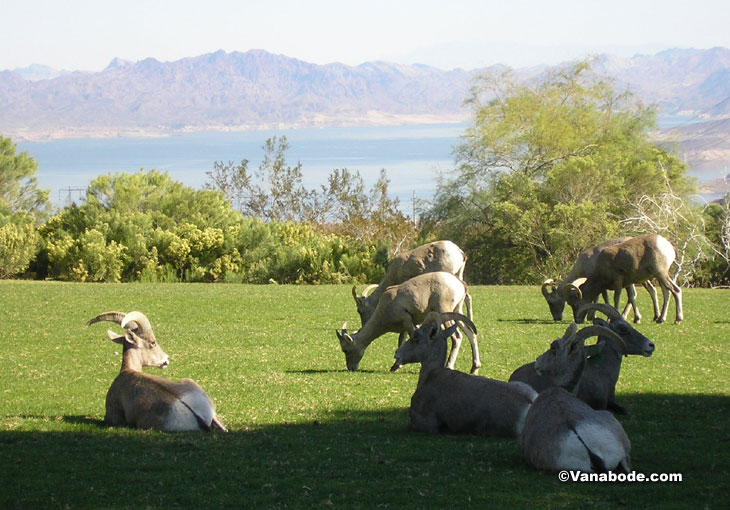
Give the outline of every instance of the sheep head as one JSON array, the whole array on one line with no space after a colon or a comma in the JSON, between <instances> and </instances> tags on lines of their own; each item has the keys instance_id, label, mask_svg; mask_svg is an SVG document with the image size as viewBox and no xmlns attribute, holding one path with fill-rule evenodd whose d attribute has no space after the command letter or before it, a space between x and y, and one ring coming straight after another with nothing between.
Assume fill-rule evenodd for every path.
<instances>
[{"instance_id":1,"label":"sheep head","mask_svg":"<svg viewBox=\"0 0 730 510\"><path fill-rule=\"evenodd\" d=\"M134 311L126 314L122 312L107 312L96 316L88 321L86 326L103 321L114 322L125 330L122 336L111 330L107 330L107 335L110 340L123 346L124 352L133 349L142 366L152 366L166 368L169 363L169 357L162 349L157 342L149 321L145 315L140 312Z\"/></svg>"},{"instance_id":2,"label":"sheep head","mask_svg":"<svg viewBox=\"0 0 730 510\"><path fill-rule=\"evenodd\" d=\"M412 337L397 349L394 356L397 364L401 365L423 361L434 355L440 356L439 364L444 365L446 355L445 344L446 340L456 332L458 325L456 321L461 322L464 326L470 328L476 335L476 327L470 319L460 313L452 312L446 313L430 312L419 327L413 333ZM449 321L455 322L450 327L442 328L442 324ZM438 352L434 354L436 347ZM440 341L444 345L438 344Z\"/></svg>"},{"instance_id":3,"label":"sheep head","mask_svg":"<svg viewBox=\"0 0 730 510\"><path fill-rule=\"evenodd\" d=\"M561 321L566 301L565 297L557 293L557 287L553 279L547 279L542 283L541 291L547 302L552 316L555 321Z\"/></svg>"},{"instance_id":4,"label":"sheep head","mask_svg":"<svg viewBox=\"0 0 730 510\"><path fill-rule=\"evenodd\" d=\"M623 340L622 354L625 356L632 355L640 355L646 357L650 357L653 353L655 349L654 343L648 338L635 329L632 325L628 323L620 313L613 306L602 303L591 303L580 308L576 314L578 319L582 322L589 311L594 310L605 314L609 320L607 321L597 318L593 319L593 324L603 326L609 328Z\"/></svg>"},{"instance_id":5,"label":"sheep head","mask_svg":"<svg viewBox=\"0 0 730 510\"><path fill-rule=\"evenodd\" d=\"M608 328L601 326L588 326L579 331L577 324L573 323L566 330L563 337L552 342L550 349L538 357L534 366L538 374L550 378L557 385L572 391L576 391L586 363L585 339L600 335L608 340L623 343L622 338ZM598 355L604 347L604 343L600 342L591 348L590 355Z\"/></svg>"},{"instance_id":6,"label":"sheep head","mask_svg":"<svg viewBox=\"0 0 730 510\"><path fill-rule=\"evenodd\" d=\"M347 332L347 323L345 322L342 326L341 330L335 330L337 336L339 340L341 348L345 355L347 368L350 371L357 371L359 367L359 364L365 352L365 348L357 343Z\"/></svg>"}]
</instances>

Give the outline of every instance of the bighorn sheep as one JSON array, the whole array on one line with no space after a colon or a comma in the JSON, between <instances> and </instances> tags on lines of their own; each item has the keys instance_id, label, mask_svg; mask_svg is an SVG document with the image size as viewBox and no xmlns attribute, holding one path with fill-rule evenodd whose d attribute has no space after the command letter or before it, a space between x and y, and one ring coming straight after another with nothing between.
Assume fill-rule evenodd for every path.
<instances>
[{"instance_id":1,"label":"bighorn sheep","mask_svg":"<svg viewBox=\"0 0 730 510\"><path fill-rule=\"evenodd\" d=\"M552 316L555 321L561 321L566 301L565 288L569 284L582 277L586 277L593 272L598 255L604 248L628 241L631 237L623 237L609 240L585 250L579 254L573 267L568 275L557 285L552 278L545 280L542 285L541 290L548 304ZM642 317L635 302L636 290L633 284L626 286L628 301L622 313L625 318L628 314L629 306L633 309L635 323L639 323ZM649 293L653 304L655 321L659 314L656 291L651 282L648 280L642 283ZM605 289L602 293L604 302L608 303L608 294Z\"/></svg>"},{"instance_id":2,"label":"bighorn sheep","mask_svg":"<svg viewBox=\"0 0 730 510\"><path fill-rule=\"evenodd\" d=\"M454 275L446 272L432 272L416 276L399 285L389 287L381 296L373 313L360 330L352 334L347 334L346 323L342 325L342 331L336 331L342 350L345 354L347 368L351 371L356 371L367 347L375 339L388 332L399 333L398 346L402 344L407 335L411 336L417 327L429 312L461 312L464 301L470 310L470 301L465 300L468 295L466 284ZM464 331L470 340L473 358L471 373L476 373L481 366L476 336L467 329ZM452 347L447 366L453 368L460 348L461 336L454 333L452 340ZM397 370L401 366L397 362L391 367L391 371Z\"/></svg>"},{"instance_id":3,"label":"bighorn sheep","mask_svg":"<svg viewBox=\"0 0 730 510\"><path fill-rule=\"evenodd\" d=\"M572 323L568 328L563 338L553 343L550 350L539 357L534 365L538 373L551 378L556 385L539 394L529 409L518 441L520 449L530 464L539 469L555 471L564 470L579 470L583 472L602 472L619 469L625 472L630 472L630 442L622 426L610 412L603 410L595 410L573 395L581 383L581 377L586 364L584 345L586 337L598 334L622 342L613 332L600 326L589 326L578 332L576 324Z\"/></svg>"},{"instance_id":4,"label":"bighorn sheep","mask_svg":"<svg viewBox=\"0 0 730 510\"><path fill-rule=\"evenodd\" d=\"M461 249L453 242L443 240L426 244L396 256L389 262L385 274L378 284L368 285L358 297L355 285L352 289L352 294L357 306L357 310L361 318L361 325L364 326L374 312L381 295L388 287L401 284L413 277L426 273L442 271L453 274L462 281L467 257ZM368 294L372 289L372 293Z\"/></svg>"},{"instance_id":5,"label":"bighorn sheep","mask_svg":"<svg viewBox=\"0 0 730 510\"><path fill-rule=\"evenodd\" d=\"M591 310L601 311L609 318L608 322L598 318L593 319L594 325L604 326L622 338L623 344L608 341L599 335L598 344L606 343L601 353L594 356L595 346L586 347L586 354L589 358L576 396L595 409L607 409L619 414L626 414L626 410L615 401L615 390L621 368L622 356L635 355L650 357L655 349L654 343L631 326L616 309L609 305L601 303L593 303L582 308L579 312L579 317L583 318ZM511 374L509 381L521 381L529 385L539 393L555 385L548 377L539 375L535 369L535 362L521 366Z\"/></svg>"},{"instance_id":6,"label":"bighorn sheep","mask_svg":"<svg viewBox=\"0 0 730 510\"><path fill-rule=\"evenodd\" d=\"M442 329L442 324L450 320L464 325L476 335L476 328L468 318L460 314L431 312L409 340L402 344L394 355L399 364L421 362L421 367L417 387L412 397L409 413L411 430L429 433L447 432L510 436L515 437L519 435L528 409L537 395L533 389L520 382L506 382L468 374L443 367L447 349L446 342L457 326Z\"/></svg>"},{"instance_id":7,"label":"bighorn sheep","mask_svg":"<svg viewBox=\"0 0 730 510\"><path fill-rule=\"evenodd\" d=\"M604 248L597 256L596 263L593 270L585 279L568 284L565 288L566 301L573 309L574 317L577 321L577 312L580 307L595 300L604 290L614 290L614 305L617 309L620 297L621 289L631 284L642 283L652 278L656 278L663 291L663 304L661 312L655 320L660 323L665 321L669 304L669 292L674 296L676 311L675 324L683 321L682 299L681 288L669 277L669 269L676 256L676 249L666 238L656 234L650 234L628 239L621 243Z\"/></svg>"},{"instance_id":8,"label":"bighorn sheep","mask_svg":"<svg viewBox=\"0 0 730 510\"><path fill-rule=\"evenodd\" d=\"M165 368L169 363L169 357L157 343L149 321L142 312L105 312L89 320L86 326L102 321L114 322L124 329L124 335L119 335L108 329L107 334L110 340L123 346L122 367L107 393L105 423L114 426L126 425L137 428L171 431L186 431L219 429L226 432L225 427L216 416L215 407L203 389L192 380L186 379L176 382L142 372L143 366L154 366Z\"/></svg>"}]
</instances>

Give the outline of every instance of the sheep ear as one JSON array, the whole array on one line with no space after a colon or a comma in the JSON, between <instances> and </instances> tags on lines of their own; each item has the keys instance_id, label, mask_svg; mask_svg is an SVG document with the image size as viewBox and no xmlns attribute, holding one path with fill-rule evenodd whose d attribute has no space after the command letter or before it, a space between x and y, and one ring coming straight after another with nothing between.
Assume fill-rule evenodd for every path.
<instances>
[{"instance_id":1,"label":"sheep ear","mask_svg":"<svg viewBox=\"0 0 730 510\"><path fill-rule=\"evenodd\" d=\"M125 339L124 335L119 335L112 331L112 330L108 329L107 331L107 335L109 339L113 342L120 344L124 343Z\"/></svg>"}]
</instances>

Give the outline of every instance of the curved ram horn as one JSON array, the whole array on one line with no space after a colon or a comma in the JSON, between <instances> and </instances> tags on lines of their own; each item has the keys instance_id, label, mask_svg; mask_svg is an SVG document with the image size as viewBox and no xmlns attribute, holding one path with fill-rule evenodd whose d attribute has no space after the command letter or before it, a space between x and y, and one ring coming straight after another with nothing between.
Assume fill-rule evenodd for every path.
<instances>
[{"instance_id":1,"label":"curved ram horn","mask_svg":"<svg viewBox=\"0 0 730 510\"><path fill-rule=\"evenodd\" d=\"M581 306L576 314L576 319L581 322L585 319L587 313L591 310L595 310L600 312L606 315L609 319L614 320L612 319L622 318L621 314L612 306L605 303L591 303Z\"/></svg>"},{"instance_id":2,"label":"curved ram horn","mask_svg":"<svg viewBox=\"0 0 730 510\"><path fill-rule=\"evenodd\" d=\"M363 289L361 296L363 298L364 298L368 297L368 292L373 290L379 286L376 284L370 284Z\"/></svg>"},{"instance_id":3,"label":"curved ram horn","mask_svg":"<svg viewBox=\"0 0 730 510\"><path fill-rule=\"evenodd\" d=\"M600 336L605 337L619 345L625 355L627 349L625 343L621 337L609 328L602 326L593 325L582 329L576 333L576 337L584 341L588 338L594 336Z\"/></svg>"},{"instance_id":4,"label":"curved ram horn","mask_svg":"<svg viewBox=\"0 0 730 510\"><path fill-rule=\"evenodd\" d=\"M122 312L115 312L106 312L98 315L88 321L86 325L87 327L95 323L103 321L108 321L116 323L120 325L124 318L126 314Z\"/></svg>"},{"instance_id":5,"label":"curved ram horn","mask_svg":"<svg viewBox=\"0 0 730 510\"><path fill-rule=\"evenodd\" d=\"M586 282L588 278L578 278L572 282L565 285L563 289L563 295L567 298L571 291L575 291L577 294L579 299L582 299L582 293L579 287Z\"/></svg>"},{"instance_id":6,"label":"curved ram horn","mask_svg":"<svg viewBox=\"0 0 730 510\"><path fill-rule=\"evenodd\" d=\"M556 292L555 284L554 280L552 278L545 280L542 285L541 290L542 294L547 298L548 297ZM550 291L546 290L549 286L552 290Z\"/></svg>"},{"instance_id":7,"label":"curved ram horn","mask_svg":"<svg viewBox=\"0 0 730 510\"><path fill-rule=\"evenodd\" d=\"M142 313L137 311L133 311L125 315L120 325L123 329L139 329L139 333L145 333L152 330L151 325L149 321L146 316ZM136 324L136 327L133 325Z\"/></svg>"},{"instance_id":8,"label":"curved ram horn","mask_svg":"<svg viewBox=\"0 0 730 510\"><path fill-rule=\"evenodd\" d=\"M467 317L457 312L445 312L438 315L438 321L440 325L447 321L459 321L474 332L474 334L477 334L477 329L473 322Z\"/></svg>"}]
</instances>

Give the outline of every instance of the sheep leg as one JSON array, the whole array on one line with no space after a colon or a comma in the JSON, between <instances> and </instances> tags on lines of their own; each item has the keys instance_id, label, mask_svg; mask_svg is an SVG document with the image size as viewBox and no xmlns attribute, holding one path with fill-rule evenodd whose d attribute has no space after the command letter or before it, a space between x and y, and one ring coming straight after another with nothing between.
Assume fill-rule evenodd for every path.
<instances>
[{"instance_id":1,"label":"sheep leg","mask_svg":"<svg viewBox=\"0 0 730 510\"><path fill-rule=\"evenodd\" d=\"M627 305L624 311L625 313L630 305L633 310L634 318L633 323L639 324L642 317L638 309L636 302L636 298L637 294L635 286L632 284L626 287L628 300ZM622 316L626 317L627 314L623 313Z\"/></svg>"},{"instance_id":2,"label":"sheep leg","mask_svg":"<svg viewBox=\"0 0 730 510\"><path fill-rule=\"evenodd\" d=\"M663 278L657 278L662 288L664 302L663 303L661 315L657 322L662 322L666 320L669 301L668 297L670 292L674 298L676 311L675 320L675 324L679 324L683 319L682 295L681 288L667 276Z\"/></svg>"},{"instance_id":3,"label":"sheep leg","mask_svg":"<svg viewBox=\"0 0 730 510\"><path fill-rule=\"evenodd\" d=\"M454 369L455 362L459 352L462 341L462 336L457 330L451 337L452 345L450 353L446 364L446 368ZM443 325L447 328L450 327L453 323L452 321L448 321Z\"/></svg>"},{"instance_id":4,"label":"sheep leg","mask_svg":"<svg viewBox=\"0 0 730 510\"><path fill-rule=\"evenodd\" d=\"M654 311L654 321L658 321L659 315L660 317L660 312L658 302L656 289L654 285L652 284L650 280L643 282L642 284L649 294L652 300L653 307Z\"/></svg>"}]
</instances>

